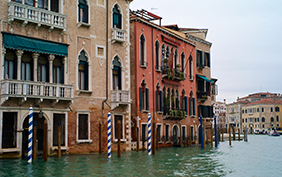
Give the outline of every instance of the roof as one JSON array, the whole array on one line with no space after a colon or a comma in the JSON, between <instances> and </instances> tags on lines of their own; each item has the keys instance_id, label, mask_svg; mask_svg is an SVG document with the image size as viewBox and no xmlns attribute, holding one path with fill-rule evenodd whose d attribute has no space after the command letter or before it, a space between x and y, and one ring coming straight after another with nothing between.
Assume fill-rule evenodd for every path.
<instances>
[{"instance_id":1,"label":"roof","mask_svg":"<svg viewBox=\"0 0 282 177\"><path fill-rule=\"evenodd\" d=\"M277 104L282 105L282 100L275 100L267 98L263 99L262 99L258 101L247 104L245 105L247 106L251 105L266 104Z\"/></svg>"}]
</instances>

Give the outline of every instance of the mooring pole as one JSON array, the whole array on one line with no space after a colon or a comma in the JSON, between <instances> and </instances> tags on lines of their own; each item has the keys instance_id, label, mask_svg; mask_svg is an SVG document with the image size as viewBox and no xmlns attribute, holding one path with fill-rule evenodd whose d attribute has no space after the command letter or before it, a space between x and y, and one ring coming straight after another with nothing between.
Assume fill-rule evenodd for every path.
<instances>
[{"instance_id":1,"label":"mooring pole","mask_svg":"<svg viewBox=\"0 0 282 177\"><path fill-rule=\"evenodd\" d=\"M236 140L235 135L235 127L232 128L233 136L233 140Z\"/></svg>"},{"instance_id":2,"label":"mooring pole","mask_svg":"<svg viewBox=\"0 0 282 177\"><path fill-rule=\"evenodd\" d=\"M203 137L203 148L205 148L205 135L206 137L205 129L205 125L203 125L203 132L202 130L203 134L202 133Z\"/></svg>"},{"instance_id":3,"label":"mooring pole","mask_svg":"<svg viewBox=\"0 0 282 177\"><path fill-rule=\"evenodd\" d=\"M220 137L219 136L219 128L217 126L217 143L219 144Z\"/></svg>"},{"instance_id":4,"label":"mooring pole","mask_svg":"<svg viewBox=\"0 0 282 177\"><path fill-rule=\"evenodd\" d=\"M156 149L159 150L159 136L160 132L158 131L160 131L157 127L157 131L156 142Z\"/></svg>"},{"instance_id":5,"label":"mooring pole","mask_svg":"<svg viewBox=\"0 0 282 177\"><path fill-rule=\"evenodd\" d=\"M214 118L214 123L215 137L215 146L217 149L217 143L218 145L217 138L217 130L216 119L216 115Z\"/></svg>"},{"instance_id":6,"label":"mooring pole","mask_svg":"<svg viewBox=\"0 0 282 177\"><path fill-rule=\"evenodd\" d=\"M152 137L152 154L155 155L155 146L156 140L155 142L156 136L155 131L156 133L155 129L155 125L156 125L154 118L153 120L153 124Z\"/></svg>"},{"instance_id":7,"label":"mooring pole","mask_svg":"<svg viewBox=\"0 0 282 177\"><path fill-rule=\"evenodd\" d=\"M246 125L245 130L245 141L248 141L247 134L248 130Z\"/></svg>"},{"instance_id":8,"label":"mooring pole","mask_svg":"<svg viewBox=\"0 0 282 177\"><path fill-rule=\"evenodd\" d=\"M182 126L180 122L180 139L179 144L180 142L180 147L182 147L182 133L183 135L182 130Z\"/></svg>"},{"instance_id":9,"label":"mooring pole","mask_svg":"<svg viewBox=\"0 0 282 177\"><path fill-rule=\"evenodd\" d=\"M59 121L58 124L58 158L61 158L61 121Z\"/></svg>"},{"instance_id":10,"label":"mooring pole","mask_svg":"<svg viewBox=\"0 0 282 177\"><path fill-rule=\"evenodd\" d=\"M28 143L28 163L32 163L32 151L33 135L33 110L32 105L30 105L29 112L29 128Z\"/></svg>"},{"instance_id":11,"label":"mooring pole","mask_svg":"<svg viewBox=\"0 0 282 177\"><path fill-rule=\"evenodd\" d=\"M222 127L221 131L222 135L222 143L224 140L224 129Z\"/></svg>"},{"instance_id":12,"label":"mooring pole","mask_svg":"<svg viewBox=\"0 0 282 177\"><path fill-rule=\"evenodd\" d=\"M203 128L202 115L200 115L200 129L201 137L200 135L201 145L202 150L204 148L203 141Z\"/></svg>"},{"instance_id":13,"label":"mooring pole","mask_svg":"<svg viewBox=\"0 0 282 177\"><path fill-rule=\"evenodd\" d=\"M148 155L151 155L152 151L151 153L151 115L152 114L148 113Z\"/></svg>"},{"instance_id":14,"label":"mooring pole","mask_svg":"<svg viewBox=\"0 0 282 177\"><path fill-rule=\"evenodd\" d=\"M37 124L38 123L34 122L33 133L33 140L32 153L33 157L32 155L33 160L37 159L37 142L36 144L37 136Z\"/></svg>"},{"instance_id":15,"label":"mooring pole","mask_svg":"<svg viewBox=\"0 0 282 177\"><path fill-rule=\"evenodd\" d=\"M240 142L240 128L238 128L238 139Z\"/></svg>"},{"instance_id":16,"label":"mooring pole","mask_svg":"<svg viewBox=\"0 0 282 177\"><path fill-rule=\"evenodd\" d=\"M229 123L229 144L231 147L231 125Z\"/></svg>"},{"instance_id":17,"label":"mooring pole","mask_svg":"<svg viewBox=\"0 0 282 177\"><path fill-rule=\"evenodd\" d=\"M139 152L139 140L140 142L139 133L139 127L137 127L137 152Z\"/></svg>"},{"instance_id":18,"label":"mooring pole","mask_svg":"<svg viewBox=\"0 0 282 177\"><path fill-rule=\"evenodd\" d=\"M192 146L192 142L191 129L191 125L189 125L189 131L188 129L189 133L189 146Z\"/></svg>"},{"instance_id":19,"label":"mooring pole","mask_svg":"<svg viewBox=\"0 0 282 177\"><path fill-rule=\"evenodd\" d=\"M44 148L43 146L43 151L44 161L47 161L48 147L48 127L47 120L44 120L44 137L43 144Z\"/></svg>"},{"instance_id":20,"label":"mooring pole","mask_svg":"<svg viewBox=\"0 0 282 177\"><path fill-rule=\"evenodd\" d=\"M107 127L107 135L108 139L107 144L108 142L108 158L111 158L111 113L108 113L108 119L107 124L108 122Z\"/></svg>"},{"instance_id":21,"label":"mooring pole","mask_svg":"<svg viewBox=\"0 0 282 177\"><path fill-rule=\"evenodd\" d=\"M118 157L121 157L121 122L122 121L118 120Z\"/></svg>"}]
</instances>

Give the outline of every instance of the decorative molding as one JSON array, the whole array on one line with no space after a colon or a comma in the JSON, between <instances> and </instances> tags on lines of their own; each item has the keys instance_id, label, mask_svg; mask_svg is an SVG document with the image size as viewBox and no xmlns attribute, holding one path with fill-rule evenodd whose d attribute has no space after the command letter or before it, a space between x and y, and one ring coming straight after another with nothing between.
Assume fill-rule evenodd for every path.
<instances>
[{"instance_id":1,"label":"decorative molding","mask_svg":"<svg viewBox=\"0 0 282 177\"><path fill-rule=\"evenodd\" d=\"M186 34L186 38L193 41L198 42L199 42L210 47L212 46L212 43L211 43L207 41L196 37L188 34Z\"/></svg>"}]
</instances>

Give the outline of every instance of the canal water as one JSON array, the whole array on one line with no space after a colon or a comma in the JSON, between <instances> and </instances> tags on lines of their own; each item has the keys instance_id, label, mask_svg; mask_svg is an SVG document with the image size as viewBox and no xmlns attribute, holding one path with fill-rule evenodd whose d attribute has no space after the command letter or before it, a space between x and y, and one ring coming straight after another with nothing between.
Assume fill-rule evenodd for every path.
<instances>
[{"instance_id":1,"label":"canal water","mask_svg":"<svg viewBox=\"0 0 282 177\"><path fill-rule=\"evenodd\" d=\"M282 137L272 137L265 135L248 135L248 142L240 141L232 141L231 148L228 141L220 142L218 148L211 148L209 144L203 151L200 146L177 148L163 148L157 151L155 156L148 156L146 151L134 152L121 152L121 158L117 158L117 152L112 152L112 159L108 160L106 154L76 155L72 155L62 156L61 160L56 157L49 157L47 162L44 162L42 158L34 161L32 165L28 165L26 159L0 160L0 176L31 176L35 177L40 176L232 176L236 177L240 176L273 176L282 177Z\"/></svg>"}]
</instances>

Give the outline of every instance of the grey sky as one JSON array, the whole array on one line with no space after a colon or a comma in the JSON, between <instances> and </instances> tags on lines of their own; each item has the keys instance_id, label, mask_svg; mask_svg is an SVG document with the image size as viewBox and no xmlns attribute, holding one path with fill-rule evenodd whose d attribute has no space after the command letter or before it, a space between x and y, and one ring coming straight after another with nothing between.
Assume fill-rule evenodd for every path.
<instances>
[{"instance_id":1,"label":"grey sky","mask_svg":"<svg viewBox=\"0 0 282 177\"><path fill-rule=\"evenodd\" d=\"M162 25L176 24L180 27L201 28L209 28L207 40L213 43L211 51L212 77L218 79L219 94L216 99L221 102L225 97L228 103L235 101L237 97L242 97L254 92L270 92L281 93L282 85L282 39L281 35L282 29L282 0L214 0L134 0L131 4L131 9L135 10L140 9L145 9L163 17Z\"/></svg>"}]
</instances>

